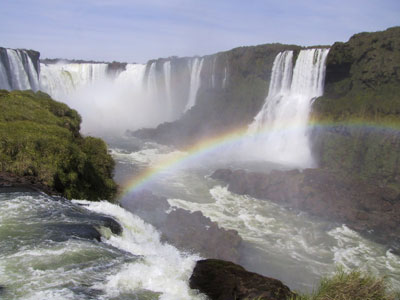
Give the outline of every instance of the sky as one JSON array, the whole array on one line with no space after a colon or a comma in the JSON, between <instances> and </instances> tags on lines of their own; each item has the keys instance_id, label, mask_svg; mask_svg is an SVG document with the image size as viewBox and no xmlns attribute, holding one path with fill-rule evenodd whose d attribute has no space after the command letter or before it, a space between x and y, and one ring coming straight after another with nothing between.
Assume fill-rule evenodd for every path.
<instances>
[{"instance_id":1,"label":"sky","mask_svg":"<svg viewBox=\"0 0 400 300\"><path fill-rule=\"evenodd\" d=\"M337 41L346 41L354 34L359 32L384 30L389 27L400 25L400 0L228 0L85 0L0 0L0 47L33 49L41 52L41 58L58 58L106 61L138 62L143 63L150 59L162 57L205 55L238 47L278 42L305 46L318 45L330 45Z\"/></svg>"}]
</instances>

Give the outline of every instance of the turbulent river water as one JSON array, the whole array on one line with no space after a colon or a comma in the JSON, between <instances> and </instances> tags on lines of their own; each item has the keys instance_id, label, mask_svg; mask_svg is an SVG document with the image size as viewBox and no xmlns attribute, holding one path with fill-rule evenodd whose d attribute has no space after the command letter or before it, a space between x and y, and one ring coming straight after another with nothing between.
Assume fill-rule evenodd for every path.
<instances>
[{"instance_id":1,"label":"turbulent river water","mask_svg":"<svg viewBox=\"0 0 400 300\"><path fill-rule=\"evenodd\" d=\"M160 235L151 225L144 222L138 217L118 206L107 202L67 201L32 192L2 192L0 199L0 298L9 299L183 299L206 299L188 287L188 281L195 263L200 257L195 253L183 252L168 244L160 241ZM267 200L258 200L250 197L231 194L224 185L208 177L217 168L226 166L253 169L261 166L257 163L234 163L213 157L207 160L196 160L179 168L167 169L154 178L146 187L151 189L153 193L166 196L171 206L193 211L198 210L224 228L237 230L244 241L240 251L242 258L241 264L249 270L280 279L292 289L303 291L311 290L322 275L331 274L339 264L349 269L360 268L381 275L387 276L396 288L400 289L400 258L392 253L385 247L365 239L342 224L329 223L279 206ZM109 141L111 152L117 162L115 178L120 183L147 167L171 156L176 151L167 147L127 138ZM107 228L97 226L102 234L102 242L83 238L60 235L60 228L70 225L90 223L85 216L94 213L109 215L116 219L123 227L122 235L115 235ZM277 167L265 164L262 169Z\"/></svg>"}]
</instances>

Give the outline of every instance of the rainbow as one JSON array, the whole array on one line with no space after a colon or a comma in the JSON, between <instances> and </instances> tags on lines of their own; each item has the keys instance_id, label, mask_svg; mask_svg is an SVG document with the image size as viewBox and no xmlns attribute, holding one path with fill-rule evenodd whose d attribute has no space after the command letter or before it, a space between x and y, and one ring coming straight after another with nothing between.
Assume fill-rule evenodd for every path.
<instances>
[{"instance_id":1,"label":"rainbow","mask_svg":"<svg viewBox=\"0 0 400 300\"><path fill-rule=\"evenodd\" d=\"M152 182L163 172L172 170L180 167L187 162L200 159L217 151L229 146L239 145L247 139L254 138L255 136L248 134L248 126L234 129L218 135L207 137L188 147L176 152L163 161L145 169L138 174L136 174L130 178L123 184L123 188L120 196L122 197L140 190L146 187L146 185ZM357 119L345 122L324 122L310 121L308 125L308 129L327 129L340 126L353 129L384 130L399 134L400 132L400 124L395 122L389 123L382 123L374 121L367 121L364 119ZM273 128L273 132L279 132L291 130L298 130L299 125L295 124L286 123L281 126ZM260 136L266 135L272 131L272 129L267 128L255 135Z\"/></svg>"}]
</instances>

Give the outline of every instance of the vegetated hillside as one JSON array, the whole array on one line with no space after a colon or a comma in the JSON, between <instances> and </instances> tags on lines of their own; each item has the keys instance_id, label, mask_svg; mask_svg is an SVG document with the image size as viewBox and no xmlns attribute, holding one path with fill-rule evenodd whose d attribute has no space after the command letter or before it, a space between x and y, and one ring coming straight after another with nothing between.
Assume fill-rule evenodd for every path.
<instances>
[{"instance_id":1,"label":"vegetated hillside","mask_svg":"<svg viewBox=\"0 0 400 300\"><path fill-rule=\"evenodd\" d=\"M0 171L23 177L29 177L32 182L38 182L60 193L69 199L73 198L94 200L111 199L116 195L116 185L112 178L114 162L108 153L106 144L100 139L89 137L82 137L79 133L81 118L77 112L66 105L52 100L48 95L41 92L23 91L10 91L0 90Z\"/></svg>"},{"instance_id":2,"label":"vegetated hillside","mask_svg":"<svg viewBox=\"0 0 400 300\"><path fill-rule=\"evenodd\" d=\"M400 191L400 43L400 27L394 27L381 32L355 34L347 43L335 43L331 49L327 59L326 82L324 96L317 99L313 106L313 117L315 121L331 125L315 129L313 138L314 150L320 166L341 172L348 175L392 187Z\"/></svg>"},{"instance_id":3,"label":"vegetated hillside","mask_svg":"<svg viewBox=\"0 0 400 300\"><path fill-rule=\"evenodd\" d=\"M153 139L162 143L180 145L190 143L202 137L222 132L251 123L254 117L261 108L267 95L271 74L273 62L278 53L285 50L294 50L296 56L301 48L294 45L272 44L238 48L225 52L221 52L210 56L206 56L201 74L201 85L197 95L196 105L185 114L178 121L161 124L155 129L143 129L132 133L136 136ZM225 85L221 82L224 77L225 69L227 74ZM213 86L212 81L213 77L217 83Z\"/></svg>"}]
</instances>

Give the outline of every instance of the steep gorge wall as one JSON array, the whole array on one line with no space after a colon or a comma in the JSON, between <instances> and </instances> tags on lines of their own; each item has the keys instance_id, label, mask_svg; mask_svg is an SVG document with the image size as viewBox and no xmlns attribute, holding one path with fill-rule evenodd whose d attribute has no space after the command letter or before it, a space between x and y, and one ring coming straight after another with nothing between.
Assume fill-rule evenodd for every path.
<instances>
[{"instance_id":1,"label":"steep gorge wall","mask_svg":"<svg viewBox=\"0 0 400 300\"><path fill-rule=\"evenodd\" d=\"M347 43L335 43L332 47L327 59L325 91L324 96L317 99L313 106L313 120L323 126L316 126L313 133L314 154L318 160L319 166L343 173L346 176L357 177L384 186L390 186L400 191L400 37L400 27L395 27L381 32L356 34Z\"/></svg>"}]
</instances>

